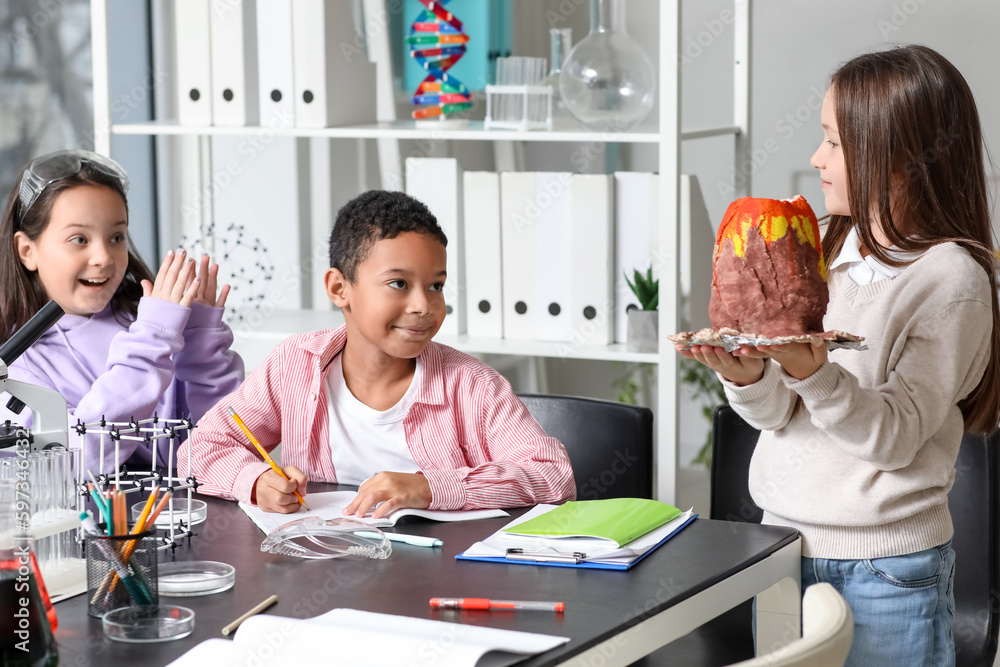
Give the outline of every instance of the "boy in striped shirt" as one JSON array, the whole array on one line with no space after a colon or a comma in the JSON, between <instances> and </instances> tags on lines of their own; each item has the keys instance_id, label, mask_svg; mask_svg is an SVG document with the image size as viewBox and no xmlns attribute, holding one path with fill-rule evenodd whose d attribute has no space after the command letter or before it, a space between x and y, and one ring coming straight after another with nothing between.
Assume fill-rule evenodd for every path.
<instances>
[{"instance_id":1,"label":"boy in striped shirt","mask_svg":"<svg viewBox=\"0 0 1000 667\"><path fill-rule=\"evenodd\" d=\"M477 359L431 340L445 319L446 237L428 207L402 192L369 191L350 201L339 211L330 239L330 268L325 275L326 294L343 312L346 324L337 329L301 334L285 340L234 392L209 411L177 454L181 470L193 452L200 492L255 503L267 511L293 513L300 507L294 492L305 495L308 480L361 485L344 514L385 516L402 507L449 510L509 507L574 500L575 484L565 447L542 431L501 375ZM282 442L283 478L262 461L225 410L231 405L268 451Z\"/></svg>"}]
</instances>

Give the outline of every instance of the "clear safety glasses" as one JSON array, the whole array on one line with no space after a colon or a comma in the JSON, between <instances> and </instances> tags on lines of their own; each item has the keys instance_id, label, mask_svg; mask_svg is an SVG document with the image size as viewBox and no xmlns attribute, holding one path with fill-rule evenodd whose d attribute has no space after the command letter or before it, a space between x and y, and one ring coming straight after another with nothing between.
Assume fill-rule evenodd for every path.
<instances>
[{"instance_id":1,"label":"clear safety glasses","mask_svg":"<svg viewBox=\"0 0 1000 667\"><path fill-rule=\"evenodd\" d=\"M75 149L54 152L35 159L25 171L20 183L19 194L22 216L27 212L48 185L78 173L85 163L101 173L118 180L124 192L128 192L129 180L125 172L119 164L109 158L90 151Z\"/></svg>"},{"instance_id":2,"label":"clear safety glasses","mask_svg":"<svg viewBox=\"0 0 1000 667\"><path fill-rule=\"evenodd\" d=\"M324 520L316 515L291 521L271 531L261 545L261 551L309 559L328 559L346 556L358 556L379 559L387 558L392 552L391 543L379 529L362 522L346 517Z\"/></svg>"}]
</instances>

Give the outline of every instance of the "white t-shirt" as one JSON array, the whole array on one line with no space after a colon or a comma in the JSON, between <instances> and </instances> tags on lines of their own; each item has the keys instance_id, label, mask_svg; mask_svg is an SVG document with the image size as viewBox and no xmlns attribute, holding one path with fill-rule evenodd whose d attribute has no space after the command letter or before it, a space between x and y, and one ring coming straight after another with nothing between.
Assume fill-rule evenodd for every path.
<instances>
[{"instance_id":1,"label":"white t-shirt","mask_svg":"<svg viewBox=\"0 0 1000 667\"><path fill-rule=\"evenodd\" d=\"M331 454L339 483L358 485L379 471L414 473L420 471L406 444L403 420L414 401L422 370L418 358L410 386L397 404L385 411L378 411L362 403L349 390L344 379L341 354L331 362L325 381L326 386Z\"/></svg>"},{"instance_id":2,"label":"white t-shirt","mask_svg":"<svg viewBox=\"0 0 1000 667\"><path fill-rule=\"evenodd\" d=\"M858 285L865 285L896 276L905 268L886 265L872 255L861 256L859 237L856 227L852 227L845 240L839 254L830 266L831 270L843 264L848 264L848 276ZM921 255L923 251L904 252L897 247L892 245L887 251L887 255L891 258L905 261L914 260Z\"/></svg>"}]
</instances>

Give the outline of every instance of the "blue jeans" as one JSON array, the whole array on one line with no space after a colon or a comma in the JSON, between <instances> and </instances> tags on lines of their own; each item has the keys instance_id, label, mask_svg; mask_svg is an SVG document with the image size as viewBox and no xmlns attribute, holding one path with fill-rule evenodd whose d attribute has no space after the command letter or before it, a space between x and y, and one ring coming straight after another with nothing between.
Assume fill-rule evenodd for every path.
<instances>
[{"instance_id":1,"label":"blue jeans","mask_svg":"<svg viewBox=\"0 0 1000 667\"><path fill-rule=\"evenodd\" d=\"M812 583L829 582L848 602L854 617L854 635L851 650L846 664L851 667L930 666L953 666L955 662L955 648L953 635L955 554L950 541L937 547L901 556L864 560L843 560L802 558L801 570L803 591Z\"/></svg>"}]
</instances>

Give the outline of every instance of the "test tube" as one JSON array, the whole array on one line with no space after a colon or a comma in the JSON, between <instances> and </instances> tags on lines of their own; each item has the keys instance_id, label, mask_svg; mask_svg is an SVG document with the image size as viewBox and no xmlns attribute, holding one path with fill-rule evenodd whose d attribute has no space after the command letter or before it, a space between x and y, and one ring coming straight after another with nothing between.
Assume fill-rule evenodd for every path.
<instances>
[{"instance_id":1,"label":"test tube","mask_svg":"<svg viewBox=\"0 0 1000 667\"><path fill-rule=\"evenodd\" d=\"M82 495L84 492L81 487L82 481L82 450L74 448L66 451L66 474L67 486L70 495L67 499L67 508L73 511L77 514L83 510L82 503Z\"/></svg>"},{"instance_id":2,"label":"test tube","mask_svg":"<svg viewBox=\"0 0 1000 667\"><path fill-rule=\"evenodd\" d=\"M2 478L0 481L0 512L5 512L13 510L17 499L16 488L16 480L13 478ZM16 534L20 532L16 522L12 524L10 523L0 522L0 539L0 543L6 543L9 549L9 543ZM5 591L5 596L10 594Z\"/></svg>"},{"instance_id":3,"label":"test tube","mask_svg":"<svg viewBox=\"0 0 1000 667\"><path fill-rule=\"evenodd\" d=\"M40 523L39 510L39 496L41 492L40 483L41 472L38 452L32 452L27 455L28 466L26 471L27 475L28 485L27 489L29 512L29 531L35 527ZM33 546L35 549L36 558L41 559L37 542Z\"/></svg>"},{"instance_id":4,"label":"test tube","mask_svg":"<svg viewBox=\"0 0 1000 667\"><path fill-rule=\"evenodd\" d=\"M66 494L65 483L65 458L66 448L61 445L56 445L45 450L44 454L51 458L51 462L50 479L52 487L52 507L56 516L61 514L60 510L65 508L65 498Z\"/></svg>"},{"instance_id":5,"label":"test tube","mask_svg":"<svg viewBox=\"0 0 1000 667\"><path fill-rule=\"evenodd\" d=\"M40 520L38 514L42 506L41 496L43 492L42 481L42 473L39 452L32 452L28 454L28 477L29 485L28 489L30 512L30 517L32 524L37 524Z\"/></svg>"},{"instance_id":6,"label":"test tube","mask_svg":"<svg viewBox=\"0 0 1000 667\"><path fill-rule=\"evenodd\" d=\"M44 452L50 459L51 508L50 513L52 520L57 520L64 516L67 509L66 458L66 449L62 446L54 446ZM67 551L65 545L67 536L71 531L64 530L52 537L51 570L58 571L63 568Z\"/></svg>"},{"instance_id":7,"label":"test tube","mask_svg":"<svg viewBox=\"0 0 1000 667\"><path fill-rule=\"evenodd\" d=\"M544 102L544 96L537 94L533 94L533 106L532 121L543 121L545 116L543 100ZM531 85L536 86L543 85L547 61L543 58L535 58L535 74Z\"/></svg>"},{"instance_id":8,"label":"test tube","mask_svg":"<svg viewBox=\"0 0 1000 667\"><path fill-rule=\"evenodd\" d=\"M538 108L536 120L544 122L547 116L547 101L548 97L545 95L536 95L536 103ZM546 62L544 59L540 59L540 70L541 76L535 85L544 85L545 79Z\"/></svg>"},{"instance_id":9,"label":"test tube","mask_svg":"<svg viewBox=\"0 0 1000 667\"><path fill-rule=\"evenodd\" d=\"M505 85L507 64L506 58L497 58L496 63L496 85L499 86ZM499 121L503 121L505 112L504 99L505 96L501 93L497 93L496 102L494 109L495 120Z\"/></svg>"},{"instance_id":10,"label":"test tube","mask_svg":"<svg viewBox=\"0 0 1000 667\"><path fill-rule=\"evenodd\" d=\"M518 57L510 57L508 64L508 85L517 85L521 77L521 65ZM508 93L505 96L507 103L507 111L505 119L508 123L516 120L517 112L517 97Z\"/></svg>"},{"instance_id":11,"label":"test tube","mask_svg":"<svg viewBox=\"0 0 1000 667\"><path fill-rule=\"evenodd\" d=\"M83 490L81 486L82 478L82 450L78 448L73 448L66 451L66 475L69 494L66 507L72 511L74 515L79 515L83 510ZM81 557L82 533L82 528L65 532L64 553L67 559ZM71 567L67 561L67 568Z\"/></svg>"},{"instance_id":12,"label":"test tube","mask_svg":"<svg viewBox=\"0 0 1000 667\"><path fill-rule=\"evenodd\" d=\"M44 486L43 511L46 523L55 521L62 498L62 477L59 468L58 453L52 449L47 449L41 452L40 460L42 467L42 482Z\"/></svg>"},{"instance_id":13,"label":"test tube","mask_svg":"<svg viewBox=\"0 0 1000 667\"><path fill-rule=\"evenodd\" d=\"M36 473L29 492L37 499L37 506L36 511L32 518L32 530L36 531L44 527L51 521L52 488L51 477L51 454L48 450L34 453L33 467ZM52 538L49 536L35 540L36 550L36 557L41 568L48 568L52 553Z\"/></svg>"},{"instance_id":14,"label":"test tube","mask_svg":"<svg viewBox=\"0 0 1000 667\"><path fill-rule=\"evenodd\" d=\"M522 86L526 83L529 73L528 69L530 65L528 58L523 57L519 57L517 64L517 85ZM521 94L512 97L513 121L517 123L522 121L525 113L524 106L524 100Z\"/></svg>"},{"instance_id":15,"label":"test tube","mask_svg":"<svg viewBox=\"0 0 1000 667\"><path fill-rule=\"evenodd\" d=\"M519 57L512 57L510 60L510 85L519 85L522 78L522 64ZM518 112L519 103L518 96L507 94L508 105L507 122L516 122L519 111Z\"/></svg>"},{"instance_id":16,"label":"test tube","mask_svg":"<svg viewBox=\"0 0 1000 667\"><path fill-rule=\"evenodd\" d=\"M509 85L515 86L519 84L522 77L522 65L519 57L511 57L509 64ZM507 115L505 120L509 123L517 120L519 101L516 95L507 94Z\"/></svg>"}]
</instances>

